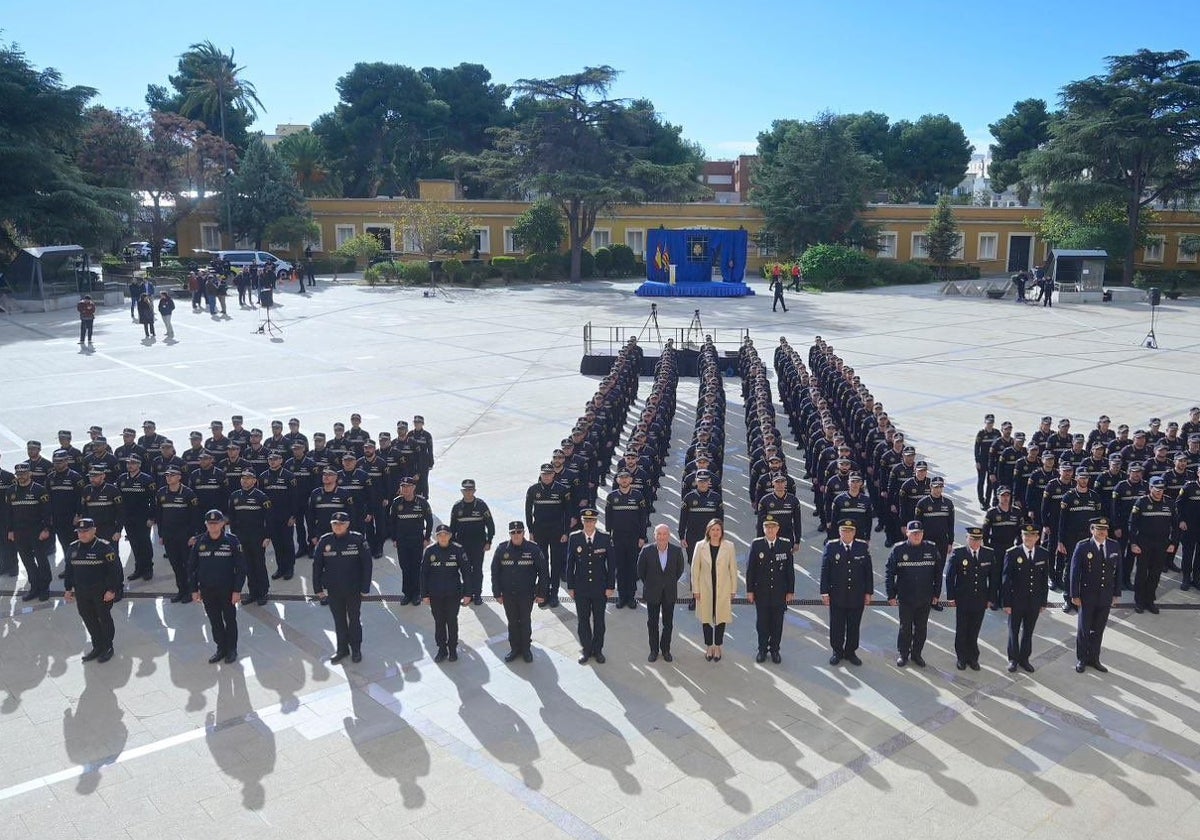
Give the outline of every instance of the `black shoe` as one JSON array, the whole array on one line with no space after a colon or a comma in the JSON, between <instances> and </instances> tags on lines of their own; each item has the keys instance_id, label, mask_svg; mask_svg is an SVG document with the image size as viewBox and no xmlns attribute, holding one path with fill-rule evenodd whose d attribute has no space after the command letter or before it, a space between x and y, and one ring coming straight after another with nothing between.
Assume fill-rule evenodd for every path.
<instances>
[{"instance_id":1,"label":"black shoe","mask_svg":"<svg viewBox=\"0 0 1200 840\"><path fill-rule=\"evenodd\" d=\"M607 661L603 653L598 652L593 655L593 657L598 664L603 664Z\"/></svg>"},{"instance_id":2,"label":"black shoe","mask_svg":"<svg viewBox=\"0 0 1200 840\"><path fill-rule=\"evenodd\" d=\"M1018 668L1018 663L1015 661L1009 661L1007 669L1008 673L1015 673Z\"/></svg>"},{"instance_id":3,"label":"black shoe","mask_svg":"<svg viewBox=\"0 0 1200 840\"><path fill-rule=\"evenodd\" d=\"M1189 591L1191 587L1189 583L1185 581L1180 586L1181 591Z\"/></svg>"},{"instance_id":4,"label":"black shoe","mask_svg":"<svg viewBox=\"0 0 1200 840\"><path fill-rule=\"evenodd\" d=\"M902 656L898 656L895 661L896 667L905 667L908 661L907 657Z\"/></svg>"},{"instance_id":5,"label":"black shoe","mask_svg":"<svg viewBox=\"0 0 1200 840\"><path fill-rule=\"evenodd\" d=\"M659 656L658 652L654 651L650 651L647 661L651 663L658 661Z\"/></svg>"},{"instance_id":6,"label":"black shoe","mask_svg":"<svg viewBox=\"0 0 1200 840\"><path fill-rule=\"evenodd\" d=\"M856 666L862 666L862 660L855 653L845 654L845 659L853 665Z\"/></svg>"},{"instance_id":7,"label":"black shoe","mask_svg":"<svg viewBox=\"0 0 1200 840\"><path fill-rule=\"evenodd\" d=\"M219 650L209 658L208 661L209 664L215 664L219 662L224 659L225 655L224 651Z\"/></svg>"},{"instance_id":8,"label":"black shoe","mask_svg":"<svg viewBox=\"0 0 1200 840\"><path fill-rule=\"evenodd\" d=\"M1182 572L1181 568L1176 564L1173 563L1166 565L1165 570L1173 572Z\"/></svg>"},{"instance_id":9,"label":"black shoe","mask_svg":"<svg viewBox=\"0 0 1200 840\"><path fill-rule=\"evenodd\" d=\"M669 663L673 662L673 658L672 654L668 651L662 651L662 657L664 661Z\"/></svg>"},{"instance_id":10,"label":"black shoe","mask_svg":"<svg viewBox=\"0 0 1200 840\"><path fill-rule=\"evenodd\" d=\"M152 581L153 577L153 573L150 569L142 573L142 579L147 582Z\"/></svg>"},{"instance_id":11,"label":"black shoe","mask_svg":"<svg viewBox=\"0 0 1200 840\"><path fill-rule=\"evenodd\" d=\"M399 603L400 606L404 606L411 603L411 598L405 594L400 600Z\"/></svg>"},{"instance_id":12,"label":"black shoe","mask_svg":"<svg viewBox=\"0 0 1200 840\"><path fill-rule=\"evenodd\" d=\"M1136 614L1143 614L1145 610L1144 609L1141 605L1135 605L1134 609Z\"/></svg>"},{"instance_id":13,"label":"black shoe","mask_svg":"<svg viewBox=\"0 0 1200 840\"><path fill-rule=\"evenodd\" d=\"M1105 666L1097 659L1093 660L1089 663L1096 671L1103 673L1108 673L1109 669Z\"/></svg>"},{"instance_id":14,"label":"black shoe","mask_svg":"<svg viewBox=\"0 0 1200 840\"><path fill-rule=\"evenodd\" d=\"M259 606L265 606L268 602L268 598L264 595L255 600L255 603Z\"/></svg>"},{"instance_id":15,"label":"black shoe","mask_svg":"<svg viewBox=\"0 0 1200 840\"><path fill-rule=\"evenodd\" d=\"M34 600L38 597L38 593L33 590L29 590L23 594L21 600L24 602L29 602Z\"/></svg>"},{"instance_id":16,"label":"black shoe","mask_svg":"<svg viewBox=\"0 0 1200 840\"><path fill-rule=\"evenodd\" d=\"M1061 587L1057 581L1051 580L1049 583L1049 588L1053 591L1061 591Z\"/></svg>"},{"instance_id":17,"label":"black shoe","mask_svg":"<svg viewBox=\"0 0 1200 840\"><path fill-rule=\"evenodd\" d=\"M293 573L290 572L283 575L282 579L286 581L290 581L294 577Z\"/></svg>"},{"instance_id":18,"label":"black shoe","mask_svg":"<svg viewBox=\"0 0 1200 840\"><path fill-rule=\"evenodd\" d=\"M537 605L539 609L547 609L552 605L547 601L543 601Z\"/></svg>"},{"instance_id":19,"label":"black shoe","mask_svg":"<svg viewBox=\"0 0 1200 840\"><path fill-rule=\"evenodd\" d=\"M235 649L227 653L224 659L225 663L230 664L234 663L238 657L237 650Z\"/></svg>"},{"instance_id":20,"label":"black shoe","mask_svg":"<svg viewBox=\"0 0 1200 840\"><path fill-rule=\"evenodd\" d=\"M694 599L693 599L689 601L688 610L691 611L695 611L696 607L696 604Z\"/></svg>"},{"instance_id":21,"label":"black shoe","mask_svg":"<svg viewBox=\"0 0 1200 840\"><path fill-rule=\"evenodd\" d=\"M555 597L547 602L550 608L558 608L561 606L560 601L558 597Z\"/></svg>"},{"instance_id":22,"label":"black shoe","mask_svg":"<svg viewBox=\"0 0 1200 840\"><path fill-rule=\"evenodd\" d=\"M522 658L524 662L529 663L533 662L534 656L530 650L525 650L522 654Z\"/></svg>"},{"instance_id":23,"label":"black shoe","mask_svg":"<svg viewBox=\"0 0 1200 840\"><path fill-rule=\"evenodd\" d=\"M271 580L278 580L284 577L283 572L277 571L271 575Z\"/></svg>"},{"instance_id":24,"label":"black shoe","mask_svg":"<svg viewBox=\"0 0 1200 840\"><path fill-rule=\"evenodd\" d=\"M136 571L127 575L126 580L130 582L138 580L142 577L141 572Z\"/></svg>"},{"instance_id":25,"label":"black shoe","mask_svg":"<svg viewBox=\"0 0 1200 840\"><path fill-rule=\"evenodd\" d=\"M66 575L65 571L58 573L57 577L60 579L65 579Z\"/></svg>"},{"instance_id":26,"label":"black shoe","mask_svg":"<svg viewBox=\"0 0 1200 840\"><path fill-rule=\"evenodd\" d=\"M981 670L978 661L972 661L967 664L972 670L977 672Z\"/></svg>"},{"instance_id":27,"label":"black shoe","mask_svg":"<svg viewBox=\"0 0 1200 840\"><path fill-rule=\"evenodd\" d=\"M86 662L91 661L99 657L102 651L93 648L81 657L81 661Z\"/></svg>"},{"instance_id":28,"label":"black shoe","mask_svg":"<svg viewBox=\"0 0 1200 840\"><path fill-rule=\"evenodd\" d=\"M781 657L778 651L774 651L770 653L770 657L773 664L781 664Z\"/></svg>"},{"instance_id":29,"label":"black shoe","mask_svg":"<svg viewBox=\"0 0 1200 840\"><path fill-rule=\"evenodd\" d=\"M326 597L324 598L319 599L319 604L322 606L326 606L330 603L328 597Z\"/></svg>"},{"instance_id":30,"label":"black shoe","mask_svg":"<svg viewBox=\"0 0 1200 840\"><path fill-rule=\"evenodd\" d=\"M435 663L439 663L445 661L447 657L447 652L445 648L439 648L438 653L434 656L433 660Z\"/></svg>"},{"instance_id":31,"label":"black shoe","mask_svg":"<svg viewBox=\"0 0 1200 840\"><path fill-rule=\"evenodd\" d=\"M337 664L348 656L350 652L342 650L343 651L336 651L333 655L329 657L329 662L332 664Z\"/></svg>"},{"instance_id":32,"label":"black shoe","mask_svg":"<svg viewBox=\"0 0 1200 840\"><path fill-rule=\"evenodd\" d=\"M42 591L38 594L37 598L39 602L45 602L49 600L50 596L49 591Z\"/></svg>"},{"instance_id":33,"label":"black shoe","mask_svg":"<svg viewBox=\"0 0 1200 840\"><path fill-rule=\"evenodd\" d=\"M926 667L926 663L922 656L917 654L913 654L910 658L915 665L922 668Z\"/></svg>"},{"instance_id":34,"label":"black shoe","mask_svg":"<svg viewBox=\"0 0 1200 840\"><path fill-rule=\"evenodd\" d=\"M1073 614L1078 611L1077 607L1069 601L1065 602L1064 603L1062 608L1065 614Z\"/></svg>"},{"instance_id":35,"label":"black shoe","mask_svg":"<svg viewBox=\"0 0 1200 840\"><path fill-rule=\"evenodd\" d=\"M1082 661L1077 661L1075 665L1075 672L1079 674L1084 673L1085 667L1085 663Z\"/></svg>"},{"instance_id":36,"label":"black shoe","mask_svg":"<svg viewBox=\"0 0 1200 840\"><path fill-rule=\"evenodd\" d=\"M104 663L112 659L114 654L114 649L110 647L98 655L95 660L99 663Z\"/></svg>"},{"instance_id":37,"label":"black shoe","mask_svg":"<svg viewBox=\"0 0 1200 840\"><path fill-rule=\"evenodd\" d=\"M884 531L884 526L881 522L875 526L874 530L877 534Z\"/></svg>"},{"instance_id":38,"label":"black shoe","mask_svg":"<svg viewBox=\"0 0 1200 840\"><path fill-rule=\"evenodd\" d=\"M755 657L755 662L759 663L763 663L766 661L767 655L765 651L759 650Z\"/></svg>"},{"instance_id":39,"label":"black shoe","mask_svg":"<svg viewBox=\"0 0 1200 840\"><path fill-rule=\"evenodd\" d=\"M451 662L456 662L458 659L457 648L455 647L450 649L447 659Z\"/></svg>"},{"instance_id":40,"label":"black shoe","mask_svg":"<svg viewBox=\"0 0 1200 840\"><path fill-rule=\"evenodd\" d=\"M1022 669L1028 673L1034 673L1036 669L1032 665L1028 660L1024 660L1018 663Z\"/></svg>"},{"instance_id":41,"label":"black shoe","mask_svg":"<svg viewBox=\"0 0 1200 840\"><path fill-rule=\"evenodd\" d=\"M966 670L967 666L965 660L958 659L955 666L957 670L962 671Z\"/></svg>"},{"instance_id":42,"label":"black shoe","mask_svg":"<svg viewBox=\"0 0 1200 840\"><path fill-rule=\"evenodd\" d=\"M351 654L351 661L354 663L360 663L362 660L362 655L361 650L353 650Z\"/></svg>"},{"instance_id":43,"label":"black shoe","mask_svg":"<svg viewBox=\"0 0 1200 840\"><path fill-rule=\"evenodd\" d=\"M503 657L503 661L507 663L511 663L517 659L519 655L515 650L511 650Z\"/></svg>"},{"instance_id":44,"label":"black shoe","mask_svg":"<svg viewBox=\"0 0 1200 840\"><path fill-rule=\"evenodd\" d=\"M1154 604L1152 603L1146 606L1146 610L1152 614L1157 615L1160 613L1160 609Z\"/></svg>"},{"instance_id":45,"label":"black shoe","mask_svg":"<svg viewBox=\"0 0 1200 840\"><path fill-rule=\"evenodd\" d=\"M835 653L830 656L828 661L831 666L835 666L841 663L843 657L839 654Z\"/></svg>"},{"instance_id":46,"label":"black shoe","mask_svg":"<svg viewBox=\"0 0 1200 840\"><path fill-rule=\"evenodd\" d=\"M580 665L584 665L588 663L590 657L586 653L579 658L578 662Z\"/></svg>"},{"instance_id":47,"label":"black shoe","mask_svg":"<svg viewBox=\"0 0 1200 840\"><path fill-rule=\"evenodd\" d=\"M479 606L483 604L481 595L473 595L472 604L475 606Z\"/></svg>"},{"instance_id":48,"label":"black shoe","mask_svg":"<svg viewBox=\"0 0 1200 840\"><path fill-rule=\"evenodd\" d=\"M932 605L932 609L939 612L944 610L944 606L940 601L937 603Z\"/></svg>"}]
</instances>

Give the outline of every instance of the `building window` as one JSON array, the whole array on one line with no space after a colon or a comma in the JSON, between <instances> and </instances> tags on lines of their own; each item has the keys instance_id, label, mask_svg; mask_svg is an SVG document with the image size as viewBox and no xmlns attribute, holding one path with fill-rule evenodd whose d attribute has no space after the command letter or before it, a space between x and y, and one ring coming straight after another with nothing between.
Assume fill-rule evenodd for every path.
<instances>
[{"instance_id":1,"label":"building window","mask_svg":"<svg viewBox=\"0 0 1200 840\"><path fill-rule=\"evenodd\" d=\"M875 255L879 258L897 259L898 237L897 232L889 231L881 231L878 237L877 243L879 248Z\"/></svg>"},{"instance_id":2,"label":"building window","mask_svg":"<svg viewBox=\"0 0 1200 840\"><path fill-rule=\"evenodd\" d=\"M636 256L643 256L645 252L645 230L627 230L625 234L626 245L631 249Z\"/></svg>"},{"instance_id":3,"label":"building window","mask_svg":"<svg viewBox=\"0 0 1200 840\"><path fill-rule=\"evenodd\" d=\"M1177 262L1182 263L1197 263L1197 252L1193 250L1189 253L1185 246L1184 240L1186 236L1180 236L1180 240L1178 254Z\"/></svg>"},{"instance_id":4,"label":"building window","mask_svg":"<svg viewBox=\"0 0 1200 840\"><path fill-rule=\"evenodd\" d=\"M310 248L315 252L323 252L323 230L319 225L317 229L318 232L316 237L312 239L306 239L303 244L305 248Z\"/></svg>"},{"instance_id":5,"label":"building window","mask_svg":"<svg viewBox=\"0 0 1200 840\"><path fill-rule=\"evenodd\" d=\"M491 253L490 236L490 228L474 228L475 242L475 249L482 253Z\"/></svg>"},{"instance_id":6,"label":"building window","mask_svg":"<svg viewBox=\"0 0 1200 840\"><path fill-rule=\"evenodd\" d=\"M732 185L733 181L732 175L708 175L706 178L708 184L723 185Z\"/></svg>"},{"instance_id":7,"label":"building window","mask_svg":"<svg viewBox=\"0 0 1200 840\"><path fill-rule=\"evenodd\" d=\"M922 233L914 233L912 236L912 259L929 259L928 246L928 239L926 235Z\"/></svg>"},{"instance_id":8,"label":"building window","mask_svg":"<svg viewBox=\"0 0 1200 840\"><path fill-rule=\"evenodd\" d=\"M961 231L958 235L957 244L956 248L949 258L954 260L963 260L965 257L965 236Z\"/></svg>"},{"instance_id":9,"label":"building window","mask_svg":"<svg viewBox=\"0 0 1200 840\"><path fill-rule=\"evenodd\" d=\"M523 251L518 241L513 228L509 227L503 228L504 244L504 249L505 253L520 253Z\"/></svg>"},{"instance_id":10,"label":"building window","mask_svg":"<svg viewBox=\"0 0 1200 840\"><path fill-rule=\"evenodd\" d=\"M234 241L234 249L247 250L252 250L256 247L254 242L249 237L244 236Z\"/></svg>"},{"instance_id":11,"label":"building window","mask_svg":"<svg viewBox=\"0 0 1200 840\"><path fill-rule=\"evenodd\" d=\"M219 225L215 223L203 223L200 225L201 235L201 245L203 250L210 251L216 251L221 250L221 238Z\"/></svg>"},{"instance_id":12,"label":"building window","mask_svg":"<svg viewBox=\"0 0 1200 840\"><path fill-rule=\"evenodd\" d=\"M388 252L393 251L393 225L386 225L366 226L363 231L369 235L374 236L379 243L382 250Z\"/></svg>"},{"instance_id":13,"label":"building window","mask_svg":"<svg viewBox=\"0 0 1200 840\"><path fill-rule=\"evenodd\" d=\"M592 235L592 247L591 249L593 253L601 248L608 248L611 243L611 229L594 229Z\"/></svg>"},{"instance_id":14,"label":"building window","mask_svg":"<svg viewBox=\"0 0 1200 840\"><path fill-rule=\"evenodd\" d=\"M339 224L335 226L335 239L336 247L340 248L348 241L356 235L356 227L352 224Z\"/></svg>"},{"instance_id":15,"label":"building window","mask_svg":"<svg viewBox=\"0 0 1200 840\"><path fill-rule=\"evenodd\" d=\"M979 236L979 254L978 259L981 261L997 259L998 247L998 234L990 233L986 233Z\"/></svg>"},{"instance_id":16,"label":"building window","mask_svg":"<svg viewBox=\"0 0 1200 840\"><path fill-rule=\"evenodd\" d=\"M1148 263L1153 262L1163 262L1164 258L1165 244L1165 236L1150 236L1144 249L1144 261Z\"/></svg>"},{"instance_id":17,"label":"building window","mask_svg":"<svg viewBox=\"0 0 1200 840\"><path fill-rule=\"evenodd\" d=\"M404 231L402 247L404 253L421 253L420 243L415 229L408 229Z\"/></svg>"}]
</instances>

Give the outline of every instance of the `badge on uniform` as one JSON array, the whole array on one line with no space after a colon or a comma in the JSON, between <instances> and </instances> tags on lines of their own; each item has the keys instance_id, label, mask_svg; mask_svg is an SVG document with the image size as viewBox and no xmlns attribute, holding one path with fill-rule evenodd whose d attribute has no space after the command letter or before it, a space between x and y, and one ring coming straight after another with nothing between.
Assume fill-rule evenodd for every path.
<instances>
[{"instance_id":1,"label":"badge on uniform","mask_svg":"<svg viewBox=\"0 0 1200 840\"><path fill-rule=\"evenodd\" d=\"M1087 555L1087 559L1090 560L1094 558L1094 556L1092 552L1089 552Z\"/></svg>"},{"instance_id":2,"label":"badge on uniform","mask_svg":"<svg viewBox=\"0 0 1200 840\"><path fill-rule=\"evenodd\" d=\"M581 546L577 546L577 553L582 553L583 551L583 547Z\"/></svg>"},{"instance_id":3,"label":"badge on uniform","mask_svg":"<svg viewBox=\"0 0 1200 840\"><path fill-rule=\"evenodd\" d=\"M333 549L331 545L326 545L325 552L323 553L327 554L331 554L333 553Z\"/></svg>"},{"instance_id":4,"label":"badge on uniform","mask_svg":"<svg viewBox=\"0 0 1200 840\"><path fill-rule=\"evenodd\" d=\"M964 559L963 558L962 563L963 568L967 568L969 565L969 561L968 559Z\"/></svg>"},{"instance_id":5,"label":"badge on uniform","mask_svg":"<svg viewBox=\"0 0 1200 840\"><path fill-rule=\"evenodd\" d=\"M758 556L760 560L765 558L765 553L761 552L760 552Z\"/></svg>"},{"instance_id":6,"label":"badge on uniform","mask_svg":"<svg viewBox=\"0 0 1200 840\"><path fill-rule=\"evenodd\" d=\"M1024 563L1025 558L1023 557L1017 557L1017 562L1019 565Z\"/></svg>"},{"instance_id":7,"label":"badge on uniform","mask_svg":"<svg viewBox=\"0 0 1200 840\"><path fill-rule=\"evenodd\" d=\"M503 559L506 560L510 559L510 555L507 551L503 555Z\"/></svg>"},{"instance_id":8,"label":"badge on uniform","mask_svg":"<svg viewBox=\"0 0 1200 840\"><path fill-rule=\"evenodd\" d=\"M901 559L902 561L906 561L909 559L907 554L902 554Z\"/></svg>"}]
</instances>

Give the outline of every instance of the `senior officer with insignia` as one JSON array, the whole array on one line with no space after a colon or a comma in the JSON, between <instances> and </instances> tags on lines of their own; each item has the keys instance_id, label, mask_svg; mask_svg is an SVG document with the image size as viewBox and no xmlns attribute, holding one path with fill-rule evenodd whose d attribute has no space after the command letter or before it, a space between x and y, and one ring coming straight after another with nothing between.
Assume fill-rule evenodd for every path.
<instances>
[{"instance_id":1,"label":"senior officer with insignia","mask_svg":"<svg viewBox=\"0 0 1200 840\"><path fill-rule=\"evenodd\" d=\"M1117 603L1121 590L1118 571L1120 567L1121 551L1117 543L1108 539L1109 521L1106 517L1098 517L1090 524L1092 537L1076 544L1071 558L1069 580L1069 593L1072 602L1079 610L1078 615L1076 649L1077 659L1075 670L1081 674L1088 665L1103 673L1108 670L1099 660L1103 636L1111 608Z\"/></svg>"},{"instance_id":2,"label":"senior officer with insignia","mask_svg":"<svg viewBox=\"0 0 1200 840\"><path fill-rule=\"evenodd\" d=\"M792 556L793 542L780 536L780 524L773 514L767 513L762 522L764 536L755 539L750 545L746 567L746 587L748 599L756 608L758 647L756 662L763 663L769 654L772 662L778 664L782 661L779 651L786 607L793 600L795 589L795 571Z\"/></svg>"},{"instance_id":3,"label":"senior officer with insignia","mask_svg":"<svg viewBox=\"0 0 1200 840\"><path fill-rule=\"evenodd\" d=\"M451 527L440 523L435 530L435 542L424 550L420 567L420 599L430 607L433 616L437 651L433 661L440 663L448 658L451 662L457 661L458 629L458 617L460 606L470 603L472 597L463 594L473 577L472 561L463 546L451 540Z\"/></svg>"},{"instance_id":4,"label":"senior officer with insignia","mask_svg":"<svg viewBox=\"0 0 1200 840\"><path fill-rule=\"evenodd\" d=\"M237 658L238 631L236 609L241 600L241 592L246 576L246 563L240 540L232 534L226 532L226 516L219 509L210 509L204 516L206 533L199 536L192 547L189 560L189 578L194 602L202 602L211 625L212 637L218 649L208 660L211 665L220 662L233 663Z\"/></svg>"},{"instance_id":5,"label":"senior officer with insignia","mask_svg":"<svg viewBox=\"0 0 1200 840\"><path fill-rule=\"evenodd\" d=\"M1030 662L1033 632L1040 614L1045 608L1048 593L1051 558L1049 552L1040 543L1041 531L1036 525L1026 524L1021 531L1021 544L1011 547L1005 552L1001 579L1000 600L1008 619L1009 631L1007 649L1009 673L1013 673L1020 667L1031 674L1035 669Z\"/></svg>"},{"instance_id":6,"label":"senior officer with insignia","mask_svg":"<svg viewBox=\"0 0 1200 840\"><path fill-rule=\"evenodd\" d=\"M923 528L919 521L913 520L907 523L907 538L892 549L887 562L885 586L889 604L899 607L898 654L896 667L904 667L910 659L919 667L925 667L922 651L926 639L929 614L933 605L939 601L944 557L935 545L923 541Z\"/></svg>"},{"instance_id":7,"label":"senior officer with insignia","mask_svg":"<svg viewBox=\"0 0 1200 840\"><path fill-rule=\"evenodd\" d=\"M75 603L91 639L92 649L82 657L84 661L96 660L102 663L112 659L115 628L111 615L112 605L122 582L122 570L116 549L109 541L97 538L96 523L90 518L80 518L76 526L78 537L69 547L65 568L65 600Z\"/></svg>"},{"instance_id":8,"label":"senior officer with insignia","mask_svg":"<svg viewBox=\"0 0 1200 840\"><path fill-rule=\"evenodd\" d=\"M509 650L503 659L510 663L520 656L526 663L534 660L531 648L531 616L533 603L546 604L547 590L553 582L545 552L540 545L525 538L525 526L520 520L508 523L509 540L501 543L494 553L491 565L492 594L504 608L508 628Z\"/></svg>"},{"instance_id":9,"label":"senior officer with insignia","mask_svg":"<svg viewBox=\"0 0 1200 840\"><path fill-rule=\"evenodd\" d=\"M673 661L671 650L674 607L677 599L678 583L682 576L686 563L683 549L670 541L670 527L660 523L654 528L653 542L641 548L637 562L637 578L643 581L643 596L648 612L647 624L649 640L648 662L655 662L660 654L667 663ZM661 612L661 633L659 624Z\"/></svg>"},{"instance_id":10,"label":"senior officer with insignia","mask_svg":"<svg viewBox=\"0 0 1200 840\"><path fill-rule=\"evenodd\" d=\"M845 518L838 522L838 539L828 541L824 548L821 564L820 591L822 603L830 609L829 630L830 644L833 652L829 660L831 665L837 665L844 659L857 666L863 664L856 652L859 645L860 626L865 607L871 604L873 589L873 567L867 540L856 538L857 526L853 518Z\"/></svg>"},{"instance_id":11,"label":"senior officer with insignia","mask_svg":"<svg viewBox=\"0 0 1200 840\"><path fill-rule=\"evenodd\" d=\"M351 517L347 511L334 511L330 517L330 531L318 539L313 550L313 588L318 597L331 608L335 630L336 648L329 661L335 665L349 655L354 663L361 662L362 625L360 620L362 596L370 591L373 564L368 543L364 535L350 529Z\"/></svg>"},{"instance_id":12,"label":"senior officer with insignia","mask_svg":"<svg viewBox=\"0 0 1200 840\"><path fill-rule=\"evenodd\" d=\"M605 633L605 611L608 598L614 594L616 571L611 552L612 542L610 536L596 528L598 514L594 508L584 508L580 515L582 528L569 536L566 572L567 589L577 605L578 631L582 652L579 664L586 664L592 657L600 664L604 664L603 644Z\"/></svg>"},{"instance_id":13,"label":"senior officer with insignia","mask_svg":"<svg viewBox=\"0 0 1200 840\"><path fill-rule=\"evenodd\" d=\"M946 576L946 597L951 606L956 607L955 638L956 668L962 670L969 666L977 672L980 668L978 639L986 611L998 602L1001 579L1001 565L992 549L983 544L983 529L979 527L967 527L967 546L956 547L949 558Z\"/></svg>"}]
</instances>

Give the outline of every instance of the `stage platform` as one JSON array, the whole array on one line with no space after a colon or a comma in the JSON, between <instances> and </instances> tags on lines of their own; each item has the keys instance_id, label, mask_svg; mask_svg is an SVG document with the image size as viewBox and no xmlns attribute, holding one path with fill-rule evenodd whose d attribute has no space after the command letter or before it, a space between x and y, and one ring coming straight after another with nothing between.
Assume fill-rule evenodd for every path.
<instances>
[{"instance_id":1,"label":"stage platform","mask_svg":"<svg viewBox=\"0 0 1200 840\"><path fill-rule=\"evenodd\" d=\"M642 297L696 297L719 298L752 296L756 293L745 283L716 281L702 282L678 282L674 285L662 282L646 281L639 286L635 294Z\"/></svg>"}]
</instances>

